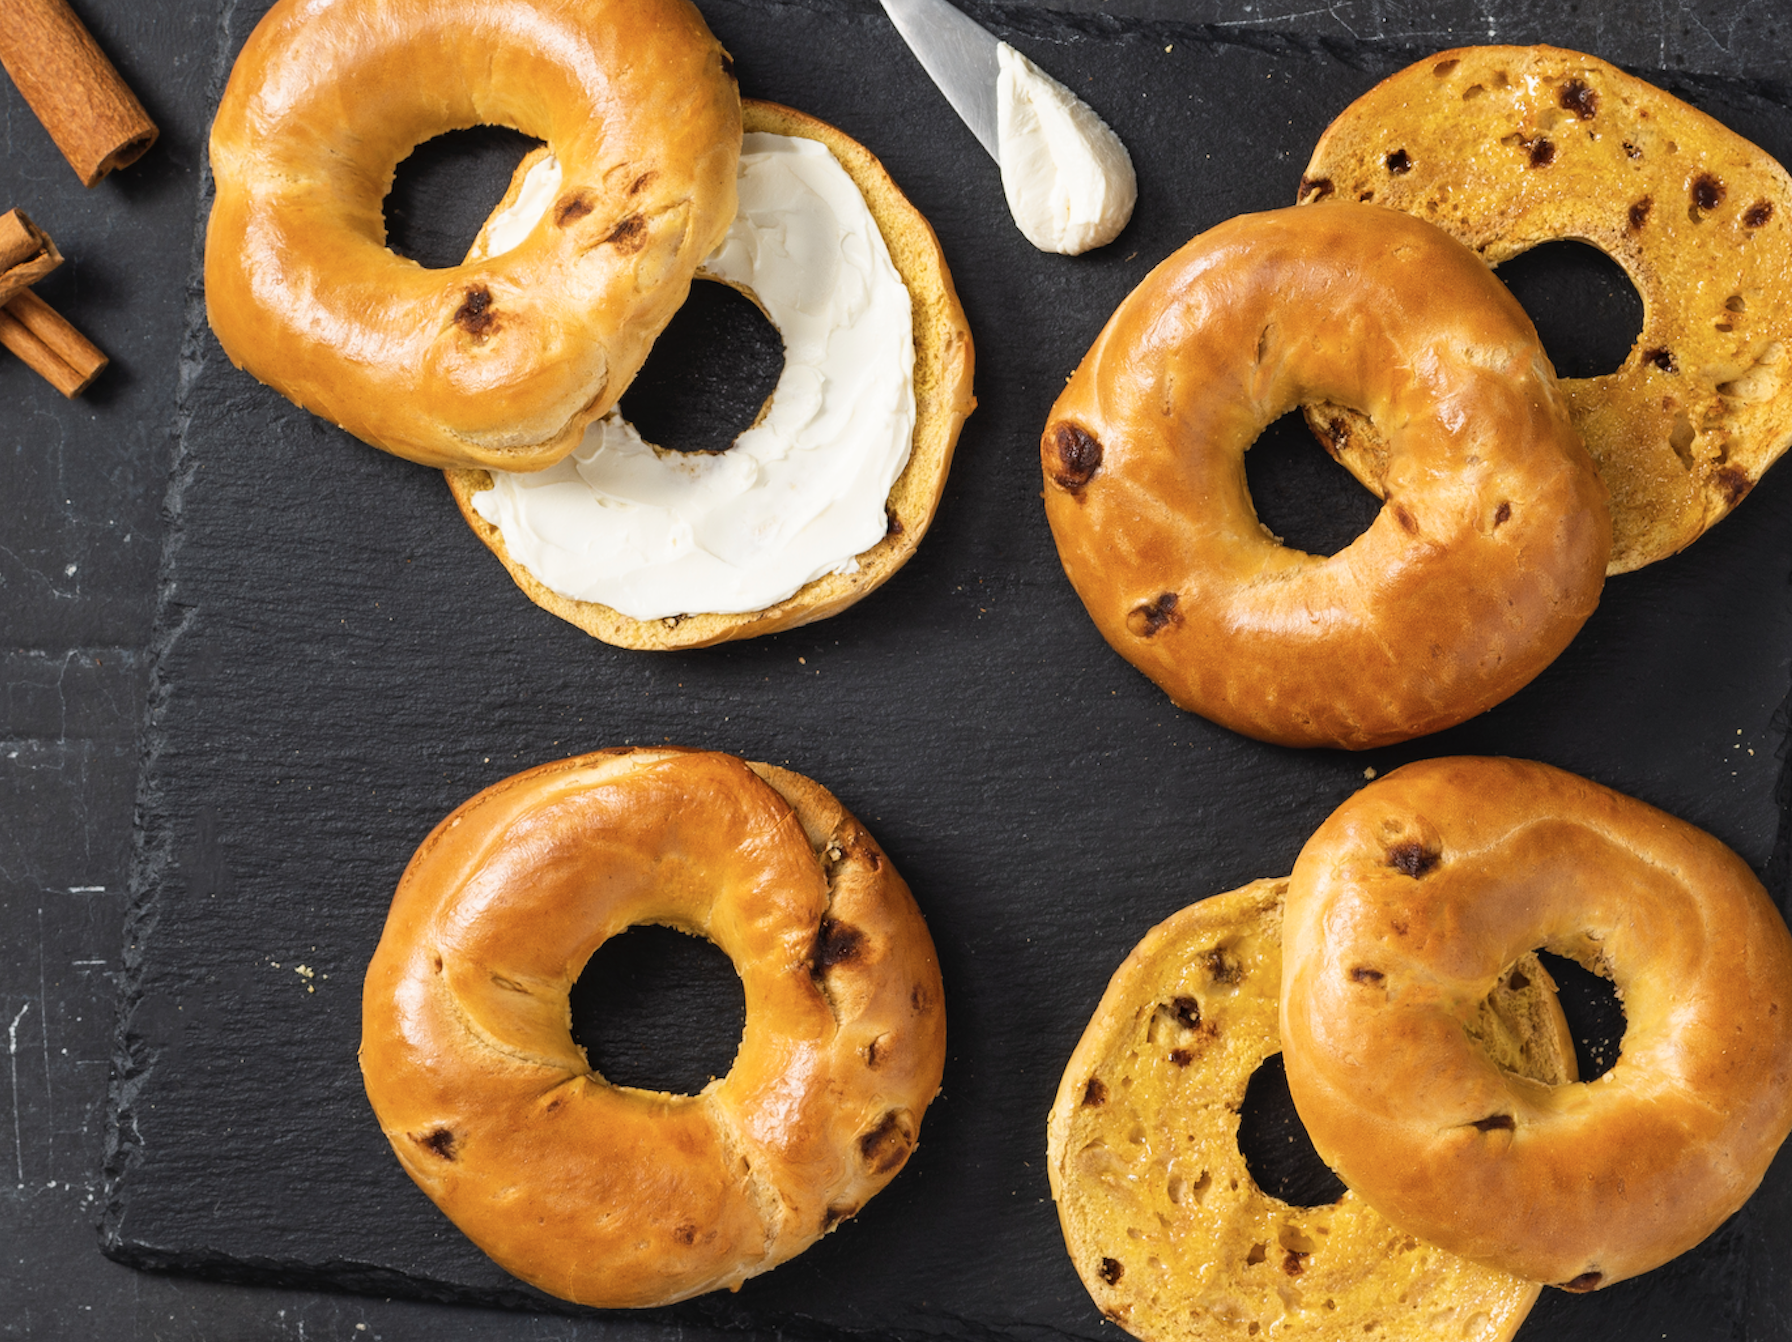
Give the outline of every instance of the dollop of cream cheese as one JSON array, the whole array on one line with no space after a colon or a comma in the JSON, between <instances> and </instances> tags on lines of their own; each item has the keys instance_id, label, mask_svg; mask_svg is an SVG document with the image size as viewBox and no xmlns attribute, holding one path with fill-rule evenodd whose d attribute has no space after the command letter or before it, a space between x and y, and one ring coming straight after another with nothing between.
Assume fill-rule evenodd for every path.
<instances>
[{"instance_id":1,"label":"dollop of cream cheese","mask_svg":"<svg viewBox=\"0 0 1792 1342\"><path fill-rule=\"evenodd\" d=\"M908 461L915 421L912 302L862 194L824 144L801 138L750 132L743 139L736 221L700 273L750 292L784 340L786 366L761 418L724 453L682 453L647 444L618 411L592 424L573 454L538 474L492 472L493 488L473 495L474 510L500 530L511 556L554 591L644 620L696 613L747 613L775 605L823 574L856 570L856 558L887 533L886 497ZM495 256L526 238L558 191L558 166L549 155L530 170L556 174L552 186L534 190L527 178L514 205L488 222L486 251Z\"/></svg>"},{"instance_id":2,"label":"dollop of cream cheese","mask_svg":"<svg viewBox=\"0 0 1792 1342\"><path fill-rule=\"evenodd\" d=\"M1007 43L998 46L998 143L1001 174L1007 203L1022 234L1038 249L1072 256L1113 241L1130 219L1137 196L1136 177L1128 150L1107 124L1087 105Z\"/></svg>"}]
</instances>

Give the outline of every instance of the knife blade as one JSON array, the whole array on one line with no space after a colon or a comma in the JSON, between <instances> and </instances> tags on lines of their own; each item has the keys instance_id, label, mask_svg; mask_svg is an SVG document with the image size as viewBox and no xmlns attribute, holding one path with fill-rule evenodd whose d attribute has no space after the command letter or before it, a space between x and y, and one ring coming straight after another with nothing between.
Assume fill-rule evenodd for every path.
<instances>
[{"instance_id":1,"label":"knife blade","mask_svg":"<svg viewBox=\"0 0 1792 1342\"><path fill-rule=\"evenodd\" d=\"M999 162L997 95L999 39L945 0L882 0L884 10L919 62L994 161Z\"/></svg>"}]
</instances>

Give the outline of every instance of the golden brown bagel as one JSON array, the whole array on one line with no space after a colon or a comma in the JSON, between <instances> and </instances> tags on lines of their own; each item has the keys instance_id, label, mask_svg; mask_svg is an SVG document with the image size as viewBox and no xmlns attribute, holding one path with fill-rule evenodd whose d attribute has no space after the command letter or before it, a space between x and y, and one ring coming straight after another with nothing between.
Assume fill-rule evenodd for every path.
<instances>
[{"instance_id":1,"label":"golden brown bagel","mask_svg":"<svg viewBox=\"0 0 1792 1342\"><path fill-rule=\"evenodd\" d=\"M1183 707L1267 742L1368 748L1443 729L1514 694L1556 657L1597 605L1611 537L1603 490L1569 423L1528 317L1482 263L1439 229L1377 206L1333 205L1237 217L1198 237L1155 269L1115 312L1053 408L1041 440L1047 513L1065 569L1105 639ZM1368 531L1327 559L1286 548L1260 524L1246 487L1243 454L1262 429L1289 409L1317 401L1357 406L1389 435L1378 484L1386 504Z\"/></svg>"},{"instance_id":2,"label":"golden brown bagel","mask_svg":"<svg viewBox=\"0 0 1792 1342\"><path fill-rule=\"evenodd\" d=\"M738 96L725 54L688 0L493 0L475 5L442 0L281 0L258 24L235 64L211 133L211 161L217 189L206 240L206 298L211 324L230 359L299 404L376 446L426 464L540 469L571 451L585 425L613 404L686 294L692 273L733 219L740 134ZM508 125L548 141L567 171L550 219L517 249L490 261L429 271L386 250L382 205L396 166L416 145L446 131L484 123Z\"/></svg>"},{"instance_id":3,"label":"golden brown bagel","mask_svg":"<svg viewBox=\"0 0 1792 1342\"><path fill-rule=\"evenodd\" d=\"M798 626L836 614L880 586L908 561L927 531L941 497L960 431L975 402L971 389L974 361L971 336L936 234L868 150L827 123L777 104L747 99L743 104L744 130L803 137L826 144L864 196L912 300L916 420L909 462L887 496L889 529L882 541L858 555L854 571L826 574L770 608L735 615L696 611L660 619L638 620L600 603L575 599L550 589L511 554L498 528L474 511L471 496L491 486L487 472L451 469L446 478L464 518L532 601L607 643L644 650L698 647ZM512 201L529 163L519 167L506 202Z\"/></svg>"},{"instance_id":4,"label":"golden brown bagel","mask_svg":"<svg viewBox=\"0 0 1792 1342\"><path fill-rule=\"evenodd\" d=\"M491 787L458 808L421 846L403 876L364 985L361 1061L367 1094L401 1164L459 1227L506 1270L557 1296L595 1306L648 1306L734 1285L793 1256L862 1206L906 1161L943 1070L944 1018L939 969L926 928L904 883L864 829L821 786L787 771L711 753L622 749L544 765ZM592 1071L569 1033L569 990L592 951L612 934L651 921L709 938L730 955L742 977L748 1019L730 1073L692 1097L611 1086Z\"/></svg>"},{"instance_id":5,"label":"golden brown bagel","mask_svg":"<svg viewBox=\"0 0 1792 1342\"><path fill-rule=\"evenodd\" d=\"M1444 51L1389 78L1347 108L1321 138L1301 182L1300 200L1371 200L1405 210L1447 229L1495 266L1542 242L1570 238L1596 246L1621 265L1643 299L1643 327L1623 366L1607 376L1563 380L1562 393L1611 494L1614 536L1610 573L1629 571L1682 549L1730 511L1792 439L1792 356L1784 335L1792 315L1792 271L1784 264L1792 231L1792 179L1773 157L1681 100L1594 57L1556 48L1489 46ZM1321 412L1313 416L1347 466L1374 489L1376 438L1354 414Z\"/></svg>"},{"instance_id":6,"label":"golden brown bagel","mask_svg":"<svg viewBox=\"0 0 1792 1342\"><path fill-rule=\"evenodd\" d=\"M1792 935L1747 865L1716 839L1647 805L1546 765L1505 759L1449 758L1410 764L1365 788L1333 813L1303 848L1291 879L1284 922L1282 1032L1291 1095L1319 1153L1362 1198L1407 1232L1527 1278L1588 1291L1650 1269L1699 1242L1748 1199L1792 1125ZM1549 1087L1510 1074L1476 1046L1462 1026L1467 1015L1517 957L1541 947L1612 978L1626 1010L1619 1060L1596 1081Z\"/></svg>"},{"instance_id":7,"label":"golden brown bagel","mask_svg":"<svg viewBox=\"0 0 1792 1342\"><path fill-rule=\"evenodd\" d=\"M1106 1316L1145 1342L1226 1342L1249 1335L1318 1341L1369 1335L1391 1342L1502 1342L1516 1332L1538 1295L1539 1286L1463 1260L1396 1230L1351 1191L1328 1206L1295 1207L1258 1188L1237 1143L1247 1086L1263 1061L1280 1050L1277 1022L1284 880L1263 880L1190 906L1152 929L1117 970L1064 1073L1048 1127L1048 1173L1070 1254L1085 1285ZM1573 1045L1545 972L1528 956L1529 980L1510 976L1483 1006L1479 1024L1516 1067L1553 1080L1573 1078Z\"/></svg>"}]
</instances>

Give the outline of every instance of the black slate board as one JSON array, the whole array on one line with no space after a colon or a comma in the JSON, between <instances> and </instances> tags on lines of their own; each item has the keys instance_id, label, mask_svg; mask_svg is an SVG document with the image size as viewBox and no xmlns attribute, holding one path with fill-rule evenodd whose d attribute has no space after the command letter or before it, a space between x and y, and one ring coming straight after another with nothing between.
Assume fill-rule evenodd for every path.
<instances>
[{"instance_id":1,"label":"black slate board","mask_svg":"<svg viewBox=\"0 0 1792 1342\"><path fill-rule=\"evenodd\" d=\"M1780 780L1792 646L1792 472L1769 475L1741 511L1684 555L1612 583L1598 613L1561 661L1510 703L1447 734L1364 756L1267 748L1180 713L1102 644L1061 575L1038 502L1037 434L1056 391L1116 302L1174 246L1233 213L1287 204L1315 136L1349 99L1418 53L987 8L974 12L1093 102L1133 149L1142 187L1136 221L1114 246L1081 260L1040 256L1007 223L996 173L871 5L702 0L749 93L829 118L873 148L940 232L978 341L978 398L935 528L912 563L883 590L835 620L770 638L687 654L639 656L598 645L524 601L458 518L438 475L367 450L236 373L200 323L189 332L157 639L117 1064L105 1248L130 1264L269 1282L566 1310L495 1270L409 1185L371 1121L355 1069L360 980L399 870L433 822L474 791L524 766L604 745L674 741L787 764L826 783L872 828L916 891L941 952L952 1028L946 1081L910 1167L858 1219L742 1292L618 1320L833 1336L1120 1337L1088 1301L1062 1248L1043 1173L1044 1117L1062 1066L1109 974L1149 925L1192 900L1289 867L1305 835L1374 768L1462 750L1532 756L1587 774L1699 823L1734 845L1784 897ZM1792 1164L1782 1161L1752 1204L1700 1249L1665 1269L1590 1297L1546 1293L1523 1338L1781 1338L1792 1315ZM1784 159L1792 155L1792 112L1743 86L1661 79ZM229 41L240 45L262 5L233 14Z\"/></svg>"}]
</instances>

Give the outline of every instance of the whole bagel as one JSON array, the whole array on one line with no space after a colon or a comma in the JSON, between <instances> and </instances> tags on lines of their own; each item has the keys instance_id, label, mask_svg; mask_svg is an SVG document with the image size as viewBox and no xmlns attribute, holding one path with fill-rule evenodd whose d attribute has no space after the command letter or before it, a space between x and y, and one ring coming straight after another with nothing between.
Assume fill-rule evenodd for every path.
<instances>
[{"instance_id":1,"label":"whole bagel","mask_svg":"<svg viewBox=\"0 0 1792 1342\"><path fill-rule=\"evenodd\" d=\"M1593 1290L1655 1267L1699 1242L1748 1199L1792 1125L1792 935L1748 866L1716 839L1647 805L1546 765L1505 759L1449 758L1411 764L1366 787L1332 814L1303 848L1291 878L1284 925L1283 1043L1291 1095L1322 1159L1394 1225L1476 1261L1575 1291ZM1463 1028L1469 1013L1514 960L1538 947L1571 958L1614 981L1627 1019L1619 1059L1592 1082L1545 1086L1504 1071Z\"/></svg>"},{"instance_id":2,"label":"whole bagel","mask_svg":"<svg viewBox=\"0 0 1792 1342\"><path fill-rule=\"evenodd\" d=\"M1543 242L1569 238L1591 244L1620 264L1642 297L1643 327L1620 368L1601 376L1563 380L1562 393L1611 494L1614 536L1610 573L1630 571L1682 549L1732 509L1792 440L1792 353L1783 334L1792 318L1792 272L1784 263L1792 228L1792 179L1771 155L1679 99L1592 56L1552 47L1486 46L1443 51L1386 79L1346 109L1321 137L1301 181L1300 200L1371 200L1413 213L1451 232L1494 267ZM1342 462L1373 487L1378 435L1351 412L1328 408L1313 415Z\"/></svg>"},{"instance_id":3,"label":"whole bagel","mask_svg":"<svg viewBox=\"0 0 1792 1342\"><path fill-rule=\"evenodd\" d=\"M904 1165L943 1070L944 1018L939 968L926 928L906 886L863 828L823 788L795 774L716 753L620 749L541 766L486 789L439 824L406 868L364 984L361 1062L368 1097L401 1164L452 1220L504 1269L555 1295L592 1306L650 1306L737 1284L790 1258L858 1209ZM636 923L663 923L715 941L742 976L748 1019L730 1073L692 1097L613 1086L594 1073L570 1034L569 991L591 953L607 938Z\"/></svg>"},{"instance_id":4,"label":"whole bagel","mask_svg":"<svg viewBox=\"0 0 1792 1342\"><path fill-rule=\"evenodd\" d=\"M1107 641L1183 706L1247 735L1282 744L1368 748L1439 730L1493 706L1526 684L1562 650L1597 604L1611 539L1604 491L1568 420L1529 318L1475 256L1438 229L1381 207L1336 204L1237 217L1199 236L1155 269L1115 312L1053 408L1041 441L1046 510L1066 572ZM1243 455L1263 428L1293 407L1332 401L1362 409L1389 437L1378 484L1386 505L1365 533L1329 559L1286 548L1260 524L1246 485Z\"/></svg>"},{"instance_id":5,"label":"whole bagel","mask_svg":"<svg viewBox=\"0 0 1792 1342\"><path fill-rule=\"evenodd\" d=\"M376 446L426 464L539 469L571 451L586 423L610 408L685 295L694 270L732 220L740 136L738 95L726 55L688 0L495 0L474 5L443 0L281 0L258 24L235 64L211 132L211 162L217 189L206 240L206 299L211 324L230 359L295 402ZM548 141L567 171L550 215L522 245L499 258L430 271L387 250L382 207L397 165L421 141L480 123L507 125Z\"/></svg>"}]
</instances>

